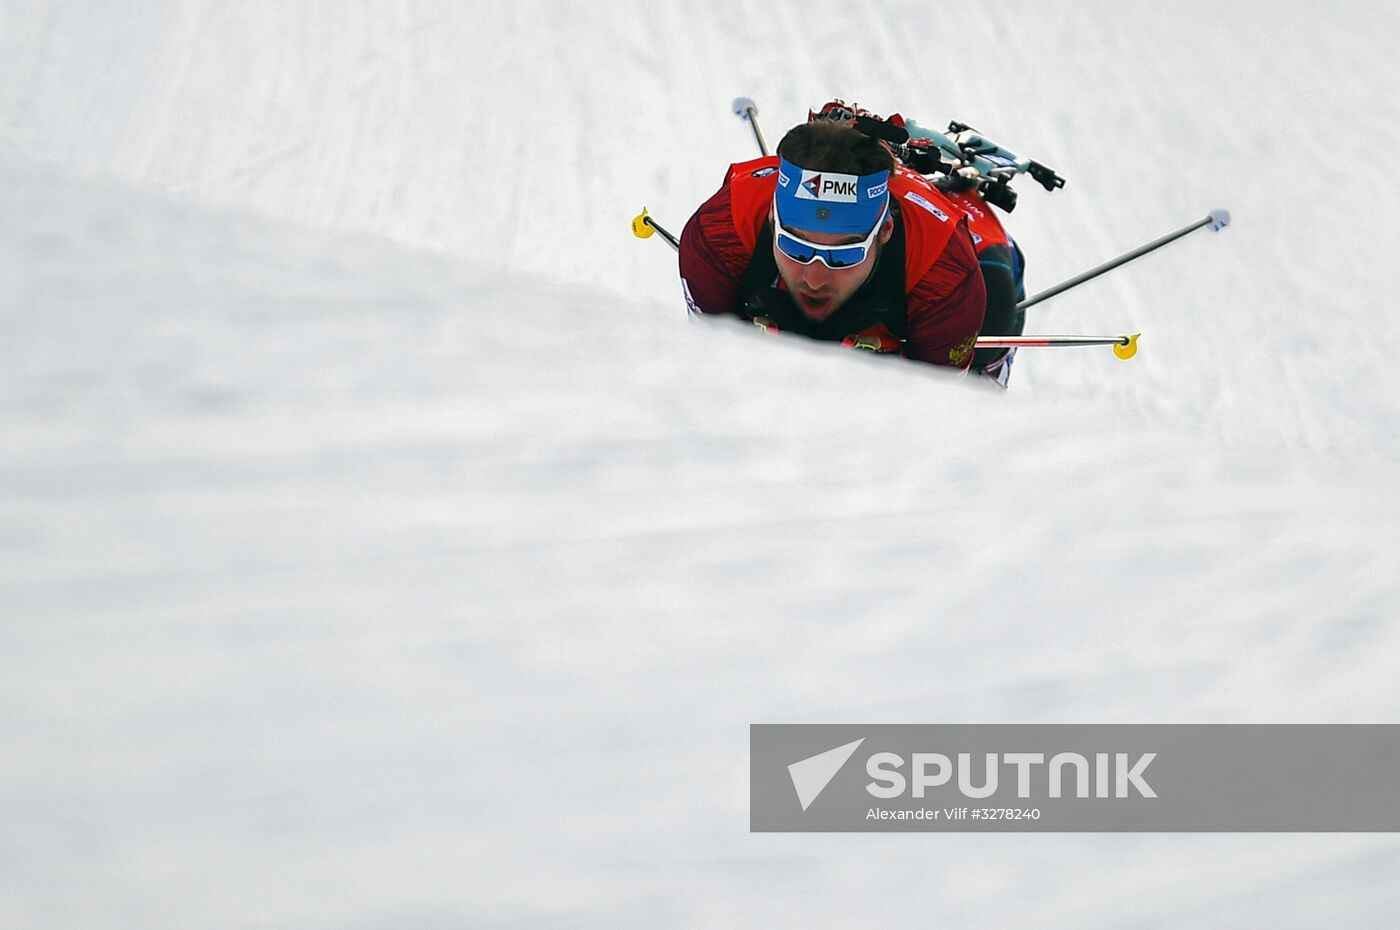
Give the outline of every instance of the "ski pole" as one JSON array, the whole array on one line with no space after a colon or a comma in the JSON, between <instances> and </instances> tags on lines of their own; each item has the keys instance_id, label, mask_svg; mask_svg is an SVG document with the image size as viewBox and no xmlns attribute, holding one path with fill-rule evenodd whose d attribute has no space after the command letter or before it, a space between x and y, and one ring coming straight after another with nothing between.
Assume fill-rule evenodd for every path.
<instances>
[{"instance_id":1,"label":"ski pole","mask_svg":"<svg viewBox=\"0 0 1400 930\"><path fill-rule=\"evenodd\" d=\"M977 337L975 344L975 348L1052 347L1062 347L1110 345L1118 358L1126 360L1133 357L1137 351L1137 344L1140 333L1115 336L1048 335L1010 336L993 336Z\"/></svg>"},{"instance_id":2,"label":"ski pole","mask_svg":"<svg viewBox=\"0 0 1400 930\"><path fill-rule=\"evenodd\" d=\"M762 134L757 119L758 111L756 103L749 97L738 97L732 103L734 113L739 117L750 123L758 146L762 156L769 156L770 152Z\"/></svg>"},{"instance_id":3,"label":"ski pole","mask_svg":"<svg viewBox=\"0 0 1400 930\"><path fill-rule=\"evenodd\" d=\"M679 252L679 241L675 236L655 221L644 208L642 212L632 220L631 228L635 236L642 239L650 238L654 233L660 233L664 240L670 244L673 249Z\"/></svg>"},{"instance_id":4,"label":"ski pole","mask_svg":"<svg viewBox=\"0 0 1400 930\"><path fill-rule=\"evenodd\" d=\"M1017 309L1024 309L1057 295L1155 250L1207 225L1218 231L1230 223L1230 213L1226 210L1218 208L1202 219L1133 250L1081 274L1069 279L1019 303Z\"/></svg>"}]
</instances>

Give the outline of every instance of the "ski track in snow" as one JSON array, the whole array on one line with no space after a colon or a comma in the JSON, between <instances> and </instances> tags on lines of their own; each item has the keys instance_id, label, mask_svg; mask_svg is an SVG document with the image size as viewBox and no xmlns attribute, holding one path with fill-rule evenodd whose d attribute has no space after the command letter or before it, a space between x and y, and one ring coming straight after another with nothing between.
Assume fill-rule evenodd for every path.
<instances>
[{"instance_id":1,"label":"ski track in snow","mask_svg":"<svg viewBox=\"0 0 1400 930\"><path fill-rule=\"evenodd\" d=\"M854 920L1080 927L1384 925L1396 909L1394 838L1356 835L884 836L747 834L747 725L756 722L1393 722L1400 707L1400 605L1394 316L1400 196L1392 176L1367 178L1361 205L1339 181L1397 139L1393 6L1280 14L1266 4L1087 4L1070 13L1017 2L935 16L919 3L884 3L854 32L847 5L737 2L707 5L217 3L0 6L0 505L0 816L0 922L7 926L767 926ZM957 117L1057 168L1070 183L1052 196L1025 182L1009 227L1028 249L1031 293L1223 205L1235 219L1031 311L1030 331L1144 331L1141 354L1025 352L1006 396L927 370L683 317L671 253L625 227L642 204L675 230L753 143L728 104L740 92L757 98L769 142L831 95L934 123ZM1314 152L1343 153L1335 176Z\"/></svg>"}]
</instances>

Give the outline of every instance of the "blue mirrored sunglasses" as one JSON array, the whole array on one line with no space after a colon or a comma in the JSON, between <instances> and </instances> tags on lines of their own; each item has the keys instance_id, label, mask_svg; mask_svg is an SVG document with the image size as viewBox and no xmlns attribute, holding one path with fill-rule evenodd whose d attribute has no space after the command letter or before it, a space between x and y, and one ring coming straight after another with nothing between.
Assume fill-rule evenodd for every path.
<instances>
[{"instance_id":1,"label":"blue mirrored sunglasses","mask_svg":"<svg viewBox=\"0 0 1400 930\"><path fill-rule=\"evenodd\" d=\"M808 264L818 259L829 268L835 270L847 269L860 264L865 260L889 212L888 203L882 212L880 218L867 236L860 242L831 246L812 243L784 229L778 220L775 203L774 214L774 229L775 243L784 256L800 264Z\"/></svg>"}]
</instances>

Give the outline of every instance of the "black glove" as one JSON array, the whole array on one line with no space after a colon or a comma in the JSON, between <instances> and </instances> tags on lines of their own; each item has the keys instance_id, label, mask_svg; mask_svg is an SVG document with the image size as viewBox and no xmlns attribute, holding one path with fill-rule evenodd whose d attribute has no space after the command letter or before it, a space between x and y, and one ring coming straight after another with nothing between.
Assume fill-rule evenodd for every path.
<instances>
[{"instance_id":1,"label":"black glove","mask_svg":"<svg viewBox=\"0 0 1400 930\"><path fill-rule=\"evenodd\" d=\"M813 335L812 325L796 306L788 293L772 287L765 287L756 292L746 303L745 312L752 320L766 319L783 331L796 333L809 336Z\"/></svg>"}]
</instances>

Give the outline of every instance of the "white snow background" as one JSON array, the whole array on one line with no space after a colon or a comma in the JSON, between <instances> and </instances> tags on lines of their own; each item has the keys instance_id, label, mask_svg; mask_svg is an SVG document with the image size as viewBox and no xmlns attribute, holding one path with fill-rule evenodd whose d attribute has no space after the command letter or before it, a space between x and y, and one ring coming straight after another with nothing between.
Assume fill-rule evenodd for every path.
<instances>
[{"instance_id":1,"label":"white snow background","mask_svg":"<svg viewBox=\"0 0 1400 930\"><path fill-rule=\"evenodd\" d=\"M1400 243L1398 5L1153 2L1057 4L775 3L84 2L0 1L0 924L6 928L1020 926L1385 926L1400 907L1400 842L1392 835L754 835L747 831L749 723L1395 722L1400 711L1400 430L1396 305ZM1125 364L1104 349L1026 351L1005 396L912 364L686 321L670 249L632 238L627 221L644 205L675 230L754 144L729 102L752 94L770 143L831 95L935 125L959 118L1069 178L1053 195L1026 181L1008 226L1027 249L1032 292L1223 206L1235 216L1224 233L1204 232L1029 312L1028 332L1144 332L1139 357Z\"/></svg>"}]
</instances>

